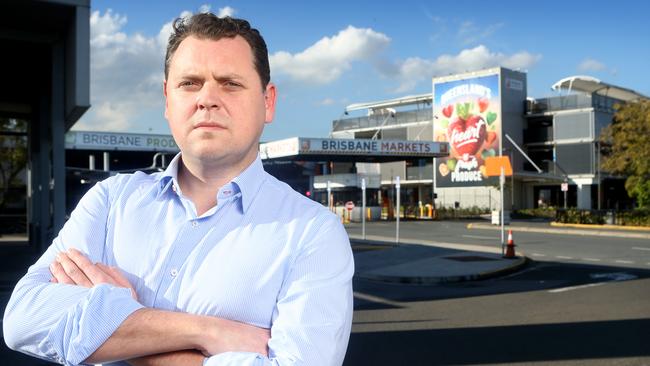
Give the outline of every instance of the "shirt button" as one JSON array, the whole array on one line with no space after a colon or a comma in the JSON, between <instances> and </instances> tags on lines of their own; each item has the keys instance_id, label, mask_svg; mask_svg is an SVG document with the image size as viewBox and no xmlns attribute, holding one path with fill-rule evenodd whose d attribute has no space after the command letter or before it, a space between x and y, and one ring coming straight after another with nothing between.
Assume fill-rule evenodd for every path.
<instances>
[{"instance_id":1,"label":"shirt button","mask_svg":"<svg viewBox=\"0 0 650 366\"><path fill-rule=\"evenodd\" d=\"M193 227L197 227L199 225L197 221L195 219L193 222L192 220L192 225Z\"/></svg>"},{"instance_id":2,"label":"shirt button","mask_svg":"<svg viewBox=\"0 0 650 366\"><path fill-rule=\"evenodd\" d=\"M170 274L172 277L176 277L178 274L178 270L174 268L175 269L171 269Z\"/></svg>"}]
</instances>

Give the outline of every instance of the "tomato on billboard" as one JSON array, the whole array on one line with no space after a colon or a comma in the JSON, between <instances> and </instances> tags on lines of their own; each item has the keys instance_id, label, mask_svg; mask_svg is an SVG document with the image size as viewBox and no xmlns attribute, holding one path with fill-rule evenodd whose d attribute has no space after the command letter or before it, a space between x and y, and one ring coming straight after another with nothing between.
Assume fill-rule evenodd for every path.
<instances>
[{"instance_id":1,"label":"tomato on billboard","mask_svg":"<svg viewBox=\"0 0 650 366\"><path fill-rule=\"evenodd\" d=\"M489 178L485 169L485 158L498 155L501 126L501 104L499 96L499 74L492 75L438 83L434 83L434 141L441 142L448 142L450 146L449 158L438 159L436 169L437 186L442 187L477 186L485 186L495 184L494 178Z\"/></svg>"}]
</instances>

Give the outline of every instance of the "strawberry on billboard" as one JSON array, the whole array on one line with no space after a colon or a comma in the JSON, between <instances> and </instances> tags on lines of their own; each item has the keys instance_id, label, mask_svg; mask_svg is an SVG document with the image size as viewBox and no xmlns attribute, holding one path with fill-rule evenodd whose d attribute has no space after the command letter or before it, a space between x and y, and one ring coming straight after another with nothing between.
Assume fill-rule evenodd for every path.
<instances>
[{"instance_id":1,"label":"strawberry on billboard","mask_svg":"<svg viewBox=\"0 0 650 366\"><path fill-rule=\"evenodd\" d=\"M460 80L447 81L433 84L434 106L434 141L441 142L449 142L450 148L449 157L437 159L436 174L437 187L485 186L496 184L495 178L488 177L485 170L485 158L498 155L501 126L501 105L499 95L499 74L468 78Z\"/></svg>"}]
</instances>

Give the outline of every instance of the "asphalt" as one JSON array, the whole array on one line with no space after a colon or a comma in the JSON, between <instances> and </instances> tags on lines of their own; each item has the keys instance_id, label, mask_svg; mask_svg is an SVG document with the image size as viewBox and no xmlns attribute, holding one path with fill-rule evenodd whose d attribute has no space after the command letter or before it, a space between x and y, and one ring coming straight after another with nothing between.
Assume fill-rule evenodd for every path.
<instances>
[{"instance_id":1,"label":"asphalt","mask_svg":"<svg viewBox=\"0 0 650 366\"><path fill-rule=\"evenodd\" d=\"M515 272L525 267L531 260L515 247L516 254L514 258L504 258L500 248L463 244L440 243L433 240L417 240L396 244L393 238L378 236L366 236L365 241L358 235L349 235L355 257L355 277L368 280L393 283L430 284L482 280ZM513 220L510 225L506 225L506 230L555 234L621 237L650 238L650 228L636 228L608 225L559 225L545 221ZM488 229L499 230L501 227L484 222L468 223L467 229Z\"/></svg>"}]
</instances>

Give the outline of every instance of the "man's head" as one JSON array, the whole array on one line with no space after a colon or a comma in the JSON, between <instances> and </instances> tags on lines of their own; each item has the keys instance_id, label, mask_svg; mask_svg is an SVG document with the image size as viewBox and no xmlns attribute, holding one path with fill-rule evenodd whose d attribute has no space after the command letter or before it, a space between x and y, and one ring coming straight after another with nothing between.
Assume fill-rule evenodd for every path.
<instances>
[{"instance_id":1,"label":"man's head","mask_svg":"<svg viewBox=\"0 0 650 366\"><path fill-rule=\"evenodd\" d=\"M165 114L173 136L182 153L184 165L191 170L218 171L232 178L237 174L251 163L257 155L259 139L265 125L272 121L275 109L276 91L275 86L269 80L268 58L265 43L257 31L251 28L247 21L228 18L219 18L211 14L197 14L186 20L176 20L175 33L171 36L167 54L164 88L165 102Z\"/></svg>"},{"instance_id":2,"label":"man's head","mask_svg":"<svg viewBox=\"0 0 650 366\"><path fill-rule=\"evenodd\" d=\"M200 13L187 18L177 18L173 24L173 33L170 35L167 47L165 61L165 80L168 79L170 63L173 56L181 42L189 36L193 36L199 39L203 39L218 40L224 38L233 38L236 36L240 36L246 40L252 51L254 56L254 65L261 81L262 87L266 87L270 80L270 70L267 47L265 42L257 29L251 27L248 21L229 17L220 18L211 13Z\"/></svg>"}]
</instances>

